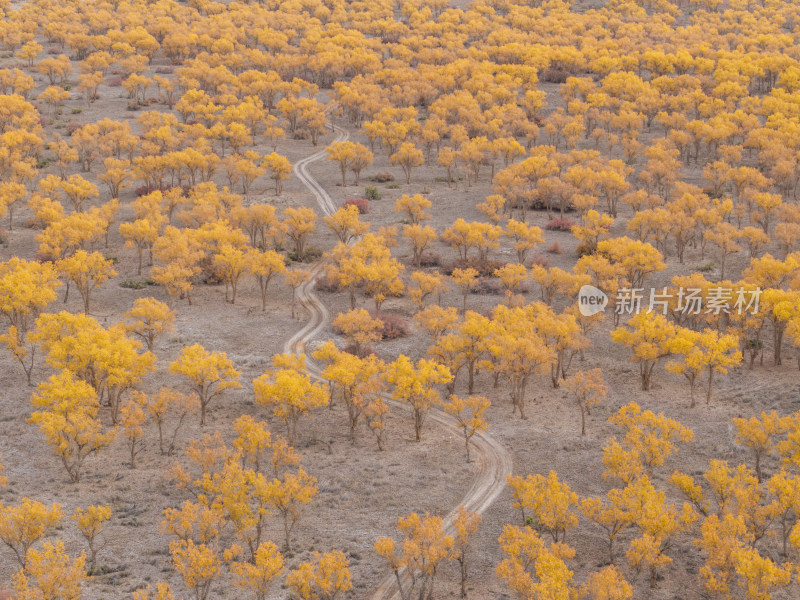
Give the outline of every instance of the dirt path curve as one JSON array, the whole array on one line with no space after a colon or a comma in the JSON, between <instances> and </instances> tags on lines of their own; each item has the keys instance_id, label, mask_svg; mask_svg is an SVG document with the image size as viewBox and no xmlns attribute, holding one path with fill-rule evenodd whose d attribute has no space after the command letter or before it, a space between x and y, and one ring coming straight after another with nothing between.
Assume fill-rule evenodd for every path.
<instances>
[{"instance_id":1,"label":"dirt path curve","mask_svg":"<svg viewBox=\"0 0 800 600\"><path fill-rule=\"evenodd\" d=\"M467 510L482 513L488 509L505 487L507 477L512 471L512 460L508 451L495 439L485 433L478 433L472 439L475 461L478 466L478 475L459 504L464 506ZM310 312L311 317L304 327L289 339L284 346L284 353L304 353L308 342L315 339L330 319L330 312L314 293L316 278L323 268L323 262L318 262L311 270L311 279L297 290L297 301ZM314 195L323 213L330 216L336 209L331 197L308 172L308 165L324 157L327 152L320 151L297 162L294 167L295 175ZM370 600L394 600L401 597L394 574L389 574L381 582L378 587L370 596ZM463 435L454 418L440 410L432 409L426 421L457 436ZM444 519L446 530L451 536L454 532L453 523L457 506ZM307 364L309 372L316 378L321 378L321 368L309 357ZM338 135L334 141L346 141L350 133L337 126L333 126ZM394 410L410 411L408 405L388 400Z\"/></svg>"}]
</instances>

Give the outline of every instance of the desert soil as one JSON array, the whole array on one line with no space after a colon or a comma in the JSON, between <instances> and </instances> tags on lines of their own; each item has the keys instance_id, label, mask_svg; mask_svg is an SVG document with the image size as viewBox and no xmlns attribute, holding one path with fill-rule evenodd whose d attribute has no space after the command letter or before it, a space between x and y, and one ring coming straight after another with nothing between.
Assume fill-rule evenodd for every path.
<instances>
[{"instance_id":1,"label":"desert soil","mask_svg":"<svg viewBox=\"0 0 800 600\"><path fill-rule=\"evenodd\" d=\"M189 595L170 566L167 538L158 531L163 511L190 498L175 486L168 472L188 441L217 430L230 442L233 420L245 413L268 421L277 432L282 426L253 401L251 380L269 367L271 357L310 315L301 311L298 321L290 319L290 292L280 281L272 285L267 311L262 313L255 284L246 281L235 306L224 302L222 286L199 286L193 294L193 305L172 303L178 316L175 331L157 342L158 372L146 379L145 392L167 385L181 388L184 383L166 371L183 346L199 342L209 350L225 351L242 372L243 389L226 393L214 403L205 429L190 421L182 432L176 457L159 456L155 427L147 428L148 446L131 471L122 441L87 461L85 480L70 485L63 468L34 425L28 423L31 388L7 352L0 353L0 453L10 485L0 495L3 504L14 504L24 497L63 504L65 514L89 504L110 504L114 512L97 560L107 574L96 576L86 587L86 598L109 600L129 598L132 591L149 582L168 581L182 598ZM735 442L730 418L774 409L783 414L800 410L800 374L789 350L782 367L772 367L768 350L764 367L734 369L728 377L720 378L711 404L689 409L688 387L681 377L658 370L651 392L640 391L637 371L624 350L610 341L611 319L591 333L592 347L583 363L576 358L572 370L601 367L610 390L607 402L591 412L585 438L579 435L579 412L566 394L541 377L529 386L528 420L513 417L506 388L493 388L490 375L479 374L475 392L492 399L489 433L511 452L515 474L547 473L551 468L580 495L603 495L612 485L602 479L601 450L606 439L618 432L606 419L630 400L680 421L694 430L695 438L654 474L662 485L675 468L694 475L703 472L710 457L751 464L751 456ZM480 462L466 464L460 437L428 423L422 443L415 443L408 414L397 411L390 418L387 451L379 453L369 432L363 429L355 443L348 442L344 407L320 410L301 424L299 446L306 470L318 478L320 494L306 510L296 533L296 551L287 558L289 568L310 557L314 550L342 549L350 558L354 589L345 597L365 599L388 572L371 548L378 535L396 536L395 520L412 511L444 515L458 505L480 468ZM491 192L488 172L468 188L462 180L449 188L436 165L417 168L407 186L399 169L389 165L385 151L376 150L376 161L363 175L362 185L341 187L338 166L322 159L308 169L338 203L364 194L364 185L377 185L382 196L365 217L374 227L400 223L392 203L402 193L424 193L433 201L433 224L440 233L456 218L484 220L475 205ZM521 522L506 491L484 515L471 558L470 598L507 598L503 584L494 577L494 567L502 559L497 540L504 524ZM674 559L656 590L650 590L645 573L637 574L620 561L626 577L635 584L637 599L692 600L705 597L696 575L702 559L686 535L668 552ZM120 287L122 281L136 278L136 260L113 226L108 255L116 257L119 274L96 291L91 314L106 326L118 322L136 298L150 296L168 302L165 292L156 286L134 291ZM104 118L133 119L124 91L104 85L99 88L100 100L88 106L75 92L52 127L63 134L67 122L89 123ZM606 560L603 530L583 519L565 540L576 548L575 579L581 581ZM268 178L257 180L253 201L285 206L316 206L314 198L295 176L285 182L283 195L275 198ZM36 256L36 231L24 226L30 212L19 210L0 258ZM416 359L426 355L427 335L412 328L409 337L374 345L378 356L390 361L402 352ZM570 268L577 258L572 234L548 231L542 249L558 241L562 254L545 254L553 267ZM669 256L669 268L647 283L661 288L674 276L710 262L691 248L683 266ZM320 149L334 137L328 134L315 149L308 141L285 140L277 148L294 162ZM458 597L457 569L450 564L442 570L437 598ZM85 548L68 518L58 533L72 554ZM408 298L389 298L383 309L410 319L415 309ZM344 294L317 293L333 315L350 307ZM0 586L18 569L9 550L0 548ZM471 295L467 307L486 313L503 297ZM320 221L311 245L328 251L336 240ZM131 219L132 190L124 190L118 222ZM232 599L242 596L227 584L216 585L213 598ZM742 253L730 261L729 276L738 276L748 259ZM562 104L555 85L544 84L551 110ZM51 310L81 311L76 293L67 304L52 304ZM391 172L398 180L388 185L368 181L379 172ZM448 263L456 254L441 242L432 249ZM515 260L507 244L493 253L495 260ZM33 375L37 383L52 372L41 362ZM281 524L275 519L267 535L280 542ZM461 297L452 291L443 297L444 304L459 306ZM549 219L545 213L532 213L531 222L543 227ZM402 241L395 253L407 263L411 253ZM627 214L622 214L612 233L622 235ZM342 340L327 326L319 339ZM699 182L698 168L688 170L688 181ZM285 598L288 592L277 585L272 597ZM350 128L351 139L367 143L360 133ZM530 302L539 298L533 287L525 295ZM5 57L0 67L12 67L17 61ZM95 172L85 176L104 189ZM767 476L778 464L768 461L764 469ZM47 86L43 77L36 75L39 90ZM372 301L360 297L359 305L371 308ZM456 392L466 393L462 380Z\"/></svg>"}]
</instances>

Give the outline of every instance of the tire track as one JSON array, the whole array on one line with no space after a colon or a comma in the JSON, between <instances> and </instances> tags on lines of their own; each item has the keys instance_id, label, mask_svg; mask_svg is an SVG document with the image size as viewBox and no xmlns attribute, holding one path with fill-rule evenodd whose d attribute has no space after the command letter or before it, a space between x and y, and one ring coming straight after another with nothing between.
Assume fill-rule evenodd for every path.
<instances>
[{"instance_id":1,"label":"tire track","mask_svg":"<svg viewBox=\"0 0 800 600\"><path fill-rule=\"evenodd\" d=\"M471 439L480 472L459 504L468 510L482 514L489 508L504 489L506 484L506 478L512 471L512 459L508 452L496 439L482 431ZM317 277L325 265L321 260L310 271L311 278L297 290L297 300L311 315L309 321L284 344L284 353L306 353L308 343L317 338L330 319L330 313L314 292ZM326 156L324 149L296 162L293 170L298 179L311 191L324 214L329 215L335 212L336 208L330 196L308 171L308 165ZM389 573L381 582L378 587L370 596L370 600L394 600L401 597L393 574ZM432 409L428 414L427 420L456 436L463 435L454 418L439 409ZM454 534L453 524L458 506L444 518L445 528L449 536ZM307 364L310 374L316 378L322 379L320 366L308 357ZM349 132L333 124L337 136L334 141L346 141L349 137ZM408 405L386 398L393 409L409 412Z\"/></svg>"}]
</instances>

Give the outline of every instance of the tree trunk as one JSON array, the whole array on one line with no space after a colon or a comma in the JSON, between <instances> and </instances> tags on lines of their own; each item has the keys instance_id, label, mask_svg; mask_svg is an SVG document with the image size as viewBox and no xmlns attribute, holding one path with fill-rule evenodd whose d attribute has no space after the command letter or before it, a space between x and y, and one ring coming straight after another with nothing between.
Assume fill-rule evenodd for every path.
<instances>
[{"instance_id":1,"label":"tree trunk","mask_svg":"<svg viewBox=\"0 0 800 600\"><path fill-rule=\"evenodd\" d=\"M159 446L160 452L163 456L164 452L163 445L163 424L161 420L157 420L156 422L158 430L159 436Z\"/></svg>"},{"instance_id":2,"label":"tree trunk","mask_svg":"<svg viewBox=\"0 0 800 600\"><path fill-rule=\"evenodd\" d=\"M712 395L714 370L712 366L709 369L709 373L706 399L707 405L710 403L711 395Z\"/></svg>"},{"instance_id":3,"label":"tree trunk","mask_svg":"<svg viewBox=\"0 0 800 600\"><path fill-rule=\"evenodd\" d=\"M651 367L646 363L644 363L641 368L642 387L642 391L649 391L650 385Z\"/></svg>"},{"instance_id":4,"label":"tree trunk","mask_svg":"<svg viewBox=\"0 0 800 600\"><path fill-rule=\"evenodd\" d=\"M284 523L285 543L285 547L286 551L291 551L290 540L290 529L288 515L284 514L284 520L283 518Z\"/></svg>"},{"instance_id":5,"label":"tree trunk","mask_svg":"<svg viewBox=\"0 0 800 600\"><path fill-rule=\"evenodd\" d=\"M467 570L465 558L463 555L463 549L461 555L458 560L459 560L461 579L461 598L466 598L467 596L466 590Z\"/></svg>"}]
</instances>

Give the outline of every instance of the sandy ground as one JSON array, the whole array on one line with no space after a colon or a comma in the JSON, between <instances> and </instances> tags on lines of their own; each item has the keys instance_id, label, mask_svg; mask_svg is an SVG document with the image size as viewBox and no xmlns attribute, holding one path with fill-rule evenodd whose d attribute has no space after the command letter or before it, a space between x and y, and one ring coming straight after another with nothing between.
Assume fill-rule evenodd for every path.
<instances>
[{"instance_id":1,"label":"sandy ground","mask_svg":"<svg viewBox=\"0 0 800 600\"><path fill-rule=\"evenodd\" d=\"M628 362L626 352L609 340L610 321L591 333L592 345L585 362L576 361L572 370L601 367L610 390L607 402L591 412L585 438L580 438L578 410L563 390L554 390L543 377L529 385L529 419L522 421L512 416L506 389L493 389L489 375L479 374L475 392L490 397L489 432L512 452L516 474L545 473L552 468L581 495L604 495L611 485L602 479L601 451L604 441L617 432L606 418L630 400L677 419L693 429L696 437L653 475L675 503L680 499L666 482L674 468L699 475L712 457L753 465L750 455L735 443L730 419L774 409L783 414L800 410L800 375L788 344L783 366L736 370L719 381L712 405L688 409L688 387L681 378L658 369L651 392L640 392L636 366ZM286 561L291 568L315 550L341 549L350 557L354 588L348 598L364 598L387 572L371 548L378 535L395 535L395 519L412 511L444 515L458 504L478 466L465 464L461 439L428 427L422 443L414 443L411 421L403 415L390 416L388 450L380 454L366 429L354 445L347 441L344 407L320 411L301 425L299 447L307 471L318 478L320 492L298 526L295 554ZM27 418L31 411L25 376L5 351L0 356L0 452L10 486L0 493L1 502L12 505L24 497L62 504L67 516L77 507L110 503L115 514L104 532L105 544L97 559L108 572L87 584L85 598L112 600L126 598L139 586L161 580L170 582L180 597L188 597L182 583L170 568L167 539L158 530L164 508L178 505L189 497L175 487L166 473L175 459L159 456L155 427L146 428L147 445L136 470L129 469L122 441L87 462L85 480L71 485L59 461ZM290 291L279 280L272 285L268 309L262 314L254 282L244 282L236 306L223 303L223 287L200 286L193 295L193 307L181 302L173 304L178 316L175 331L157 342L158 372L147 378L142 388L150 392L163 385L184 386L166 370L181 348L194 342L227 353L241 371L242 390L227 393L213 404L208 425L203 432L193 420L182 430L180 445L216 429L232 440L232 421L244 412L270 421L268 412L254 404L251 381L269 365L270 358L302 324L289 316ZM392 202L403 193L426 193L434 204L433 224L440 233L458 216L472 221L485 218L474 206L490 192L488 170L474 186L443 184L441 168L426 166L414 170L411 185L406 185L399 169L389 165L385 150L376 149L376 162L362 174L362 185L341 187L338 165L322 160L309 168L337 202L363 195L365 185L377 185L382 195L365 218L377 226L400 223ZM492 574L501 557L497 541L503 525L520 521L506 492L484 516L471 559L470 598L506 598L507 590ZM637 599L690 600L706 597L695 575L702 561L688 534L681 536L668 554L674 559L656 590L649 589L647 578L619 561L627 578L635 585ZM124 249L114 226L107 255L117 257L119 276L105 283L94 295L92 314L107 326L117 321L139 296L167 297L159 287L132 290L119 287L122 280L137 277L134 251ZM101 100L89 106L74 93L52 128L62 133L67 122L87 123L106 117L130 119L124 90L103 85L99 91ZM579 583L606 560L603 530L584 519L566 537L578 554L570 564ZM313 198L294 176L285 182L283 195L276 198L266 177L256 182L254 200L283 206L314 205ZM0 260L15 255L32 258L36 251L35 232L22 226L29 213L19 209L7 247L0 249ZM413 330L405 339L375 344L376 352L388 361L403 352L415 358L424 356L428 341L424 333ZM574 239L569 233L547 232L542 250L557 240L564 253L546 255L551 265L569 269L576 260ZM670 256L668 269L647 282L656 287L711 260L690 249L683 266ZM305 141L283 140L277 150L294 162L330 142L330 134L315 148ZM457 597L457 568L448 564L442 572L437 598ZM57 534L74 554L85 546L67 517ZM17 569L10 551L0 548L0 588ZM414 307L407 298L391 298L383 308L410 319ZM333 314L350 307L344 294L319 293ZM320 221L311 245L331 249L335 239ZM470 309L488 311L502 297L470 295ZM118 222L131 218L131 189L124 191ZM729 262L729 275L735 278L748 261L743 252ZM223 582L215 587L213 598L239 598L238 593ZM371 175L388 171L398 180L390 185L369 182ZM551 109L560 104L556 85L545 84ZM54 303L50 310L81 310L75 294L68 304ZM453 260L455 252L440 242L432 248L447 261ZM624 207L612 234L622 236L628 208ZM494 252L493 259L515 260L506 245ZM33 376L36 383L48 377L50 370L40 363ZM280 522L273 520L268 536L280 541ZM396 254L408 264L410 252L402 240ZM543 213L533 213L530 221L542 227L549 218ZM699 182L699 170L693 166L685 172L687 181ZM460 296L453 292L445 295L444 304L460 305ZM778 463L772 458L765 463L765 474L773 472ZM276 584L273 597L285 598L288 593ZM539 297L534 288L526 296L531 302ZM367 141L351 128L352 140ZM370 308L373 302L362 298L358 304ZM339 340L328 327L324 336ZM631 534L618 543L622 551ZM86 177L96 181L97 168ZM1 59L2 67L17 61ZM772 364L769 349L764 364ZM456 392L466 393L462 382ZM36 75L41 90L46 84Z\"/></svg>"}]
</instances>

